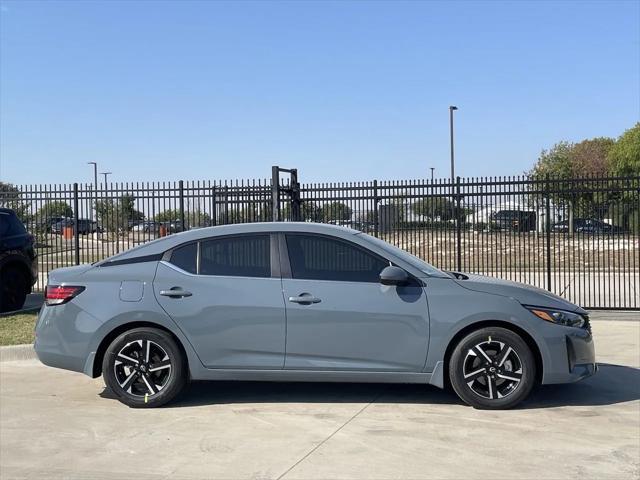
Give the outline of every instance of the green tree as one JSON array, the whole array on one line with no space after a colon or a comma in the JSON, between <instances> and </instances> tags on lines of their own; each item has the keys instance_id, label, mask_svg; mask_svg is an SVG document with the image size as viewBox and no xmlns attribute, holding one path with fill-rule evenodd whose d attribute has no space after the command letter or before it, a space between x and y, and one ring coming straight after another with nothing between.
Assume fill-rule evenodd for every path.
<instances>
[{"instance_id":1,"label":"green tree","mask_svg":"<svg viewBox=\"0 0 640 480\"><path fill-rule=\"evenodd\" d=\"M605 177L610 174L610 163L608 156L611 149L615 144L615 140L607 137L601 137L581 141L574 145L569 153L571 176L575 178L588 177L592 176L599 177Z\"/></svg>"},{"instance_id":2,"label":"green tree","mask_svg":"<svg viewBox=\"0 0 640 480\"><path fill-rule=\"evenodd\" d=\"M335 201L324 205L319 209L319 213L320 221L324 222L335 221L343 221L350 220L353 212L351 208L347 204L340 202Z\"/></svg>"},{"instance_id":3,"label":"green tree","mask_svg":"<svg viewBox=\"0 0 640 480\"><path fill-rule=\"evenodd\" d=\"M211 225L211 216L207 213L199 209L185 211L185 218L186 228L206 227ZM167 209L155 215L154 220L157 222L175 222L181 220L181 214L179 209Z\"/></svg>"},{"instance_id":4,"label":"green tree","mask_svg":"<svg viewBox=\"0 0 640 480\"><path fill-rule=\"evenodd\" d=\"M321 221L321 215L320 209L315 203L311 202L302 202L300 208L300 218L296 220L300 221L313 222L317 222ZM284 207L281 211L282 218L286 220L293 220L291 212L291 206L290 202L287 202Z\"/></svg>"},{"instance_id":5,"label":"green tree","mask_svg":"<svg viewBox=\"0 0 640 480\"><path fill-rule=\"evenodd\" d=\"M411 208L414 213L434 220L438 217L441 221L446 221L451 219L454 212L454 205L452 201L444 197L429 196L418 200L412 204Z\"/></svg>"},{"instance_id":6,"label":"green tree","mask_svg":"<svg viewBox=\"0 0 640 480\"><path fill-rule=\"evenodd\" d=\"M608 158L612 174L622 176L640 176L640 122L629 130L625 131L609 151Z\"/></svg>"},{"instance_id":7,"label":"green tree","mask_svg":"<svg viewBox=\"0 0 640 480\"><path fill-rule=\"evenodd\" d=\"M23 223L28 224L31 219L30 209L31 203L23 199L22 193L18 187L10 183L0 182L0 207L9 208L15 211L18 217Z\"/></svg>"},{"instance_id":8,"label":"green tree","mask_svg":"<svg viewBox=\"0 0 640 480\"><path fill-rule=\"evenodd\" d=\"M582 216L601 216L606 209L609 200L606 195L599 194L594 187L598 185L597 180L589 181L590 176L606 176L609 171L609 163L608 156L615 143L612 139L602 137L583 141L575 144L564 141L558 143L548 150L543 150L535 166L529 173L532 179L543 180L548 177L552 180L566 180L562 182L555 182L549 185L550 191L549 197L556 206L565 206L568 214L569 232L573 234L573 220L577 212ZM546 184L534 186L534 189L540 186L545 188Z\"/></svg>"},{"instance_id":9,"label":"green tree","mask_svg":"<svg viewBox=\"0 0 640 480\"><path fill-rule=\"evenodd\" d=\"M541 154L532 170L528 172L531 177L536 178L544 178L547 176L554 178L571 178L573 175L573 170L571 157L571 153L574 145L571 142L561 141L548 150L542 150Z\"/></svg>"},{"instance_id":10,"label":"green tree","mask_svg":"<svg viewBox=\"0 0 640 480\"><path fill-rule=\"evenodd\" d=\"M112 199L100 200L95 203L95 207L99 223L109 231L115 232L128 229L130 221L136 221L143 220L146 216L135 208L135 197L129 194L125 194L116 200Z\"/></svg>"},{"instance_id":11,"label":"green tree","mask_svg":"<svg viewBox=\"0 0 640 480\"><path fill-rule=\"evenodd\" d=\"M608 159L612 174L618 176L629 177L630 185L638 184L637 178L631 178L640 176L640 122L633 127L624 132L609 152ZM613 223L631 231L636 234L640 233L640 208L638 208L640 193L637 188L618 192L612 192L609 196L609 203L608 218L612 219Z\"/></svg>"},{"instance_id":12,"label":"green tree","mask_svg":"<svg viewBox=\"0 0 640 480\"><path fill-rule=\"evenodd\" d=\"M238 207L232 206L225 210L224 208L219 211L217 217L217 224L221 225L226 224L257 222L271 221L272 217L272 208L270 202L249 202Z\"/></svg>"},{"instance_id":13,"label":"green tree","mask_svg":"<svg viewBox=\"0 0 640 480\"><path fill-rule=\"evenodd\" d=\"M49 219L55 217L73 217L73 209L66 202L62 201L48 201L36 212L36 216L39 222L44 222Z\"/></svg>"}]
</instances>

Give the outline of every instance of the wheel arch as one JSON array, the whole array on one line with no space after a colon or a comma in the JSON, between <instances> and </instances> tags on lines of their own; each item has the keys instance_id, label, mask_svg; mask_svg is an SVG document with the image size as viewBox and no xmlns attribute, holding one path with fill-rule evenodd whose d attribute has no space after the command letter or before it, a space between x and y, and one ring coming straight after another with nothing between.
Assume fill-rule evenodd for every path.
<instances>
[{"instance_id":1,"label":"wheel arch","mask_svg":"<svg viewBox=\"0 0 640 480\"><path fill-rule=\"evenodd\" d=\"M483 328L492 327L499 327L509 330L518 335L523 339L532 352L534 357L536 368L536 384L542 384L544 364L541 351L537 343L534 339L527 331L515 324L506 321L496 320L483 320L467 325L461 329L452 337L447 346L444 358L444 372L449 372L449 364L451 356L457 344L467 335L472 332ZM449 375L445 373L444 377L445 387L449 388Z\"/></svg>"},{"instance_id":2,"label":"wheel arch","mask_svg":"<svg viewBox=\"0 0 640 480\"><path fill-rule=\"evenodd\" d=\"M160 324L147 321L135 321L122 324L116 327L104 336L97 349L93 362L91 374L92 378L96 378L102 375L102 365L105 353L110 344L121 334L132 329L144 327L161 330L169 334L176 343L180 349L187 366L187 373L189 370L189 358L182 342L171 330Z\"/></svg>"}]
</instances>

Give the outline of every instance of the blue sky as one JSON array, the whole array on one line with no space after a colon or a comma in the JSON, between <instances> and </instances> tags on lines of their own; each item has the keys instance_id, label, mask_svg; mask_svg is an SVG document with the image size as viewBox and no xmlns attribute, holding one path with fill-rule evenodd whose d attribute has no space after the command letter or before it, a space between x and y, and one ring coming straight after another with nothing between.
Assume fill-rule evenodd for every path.
<instances>
[{"instance_id":1,"label":"blue sky","mask_svg":"<svg viewBox=\"0 0 640 480\"><path fill-rule=\"evenodd\" d=\"M515 175L531 168L541 149L563 139L575 141L594 136L618 136L640 118L640 2L350 2L72 1L20 2L3 0L0 9L0 179L15 183L92 181L92 172L86 161L98 161L100 170L113 171L113 181L246 178L268 177L272 163L299 169L302 182L429 177L429 167L435 167L437 178L449 175L448 105L457 104L456 131L457 173L463 176Z\"/></svg>"}]
</instances>

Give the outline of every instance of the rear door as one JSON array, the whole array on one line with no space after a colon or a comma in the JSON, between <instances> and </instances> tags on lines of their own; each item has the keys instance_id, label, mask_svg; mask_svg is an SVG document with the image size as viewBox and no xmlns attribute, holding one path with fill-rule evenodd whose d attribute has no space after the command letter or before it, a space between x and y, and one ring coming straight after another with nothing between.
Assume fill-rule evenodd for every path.
<instances>
[{"instance_id":1,"label":"rear door","mask_svg":"<svg viewBox=\"0 0 640 480\"><path fill-rule=\"evenodd\" d=\"M271 248L271 235L267 233L216 237L184 245L176 249L159 264L154 282L154 291L159 303L175 321L189 339L205 366L209 368L276 369L283 367L285 347L285 312L279 273L278 251Z\"/></svg>"}]
</instances>

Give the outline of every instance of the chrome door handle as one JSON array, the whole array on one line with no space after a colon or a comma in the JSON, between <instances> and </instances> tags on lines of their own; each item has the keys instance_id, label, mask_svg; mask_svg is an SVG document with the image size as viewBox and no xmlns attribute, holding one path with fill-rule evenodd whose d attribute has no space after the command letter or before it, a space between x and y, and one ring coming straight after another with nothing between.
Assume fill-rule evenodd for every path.
<instances>
[{"instance_id":1,"label":"chrome door handle","mask_svg":"<svg viewBox=\"0 0 640 480\"><path fill-rule=\"evenodd\" d=\"M172 298L179 298L192 296L192 292L186 291L178 287L174 287L168 290L164 290L160 291L160 295L165 296Z\"/></svg>"},{"instance_id":2,"label":"chrome door handle","mask_svg":"<svg viewBox=\"0 0 640 480\"><path fill-rule=\"evenodd\" d=\"M306 305L318 303L322 302L320 298L315 297L308 293L302 293L302 294L296 297L289 297L289 302L301 304Z\"/></svg>"}]
</instances>

